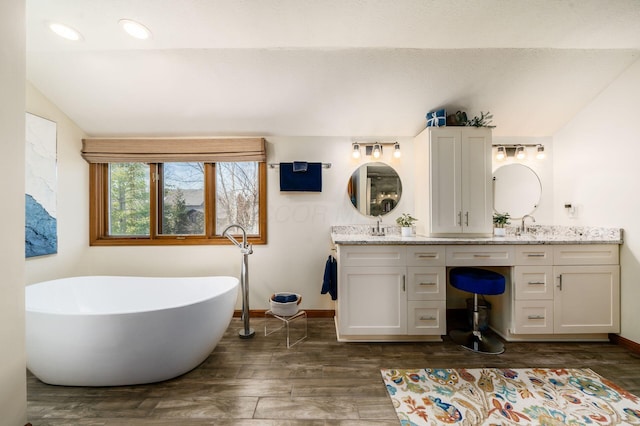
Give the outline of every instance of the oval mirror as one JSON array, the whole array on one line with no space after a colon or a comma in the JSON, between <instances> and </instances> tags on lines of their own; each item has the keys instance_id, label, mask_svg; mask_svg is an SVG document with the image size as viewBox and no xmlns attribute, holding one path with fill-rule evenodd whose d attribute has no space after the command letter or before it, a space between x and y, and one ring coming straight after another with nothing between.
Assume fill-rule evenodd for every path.
<instances>
[{"instance_id":1,"label":"oval mirror","mask_svg":"<svg viewBox=\"0 0 640 426\"><path fill-rule=\"evenodd\" d=\"M384 163L378 162L372 162L360 166L351 176L348 183L348 194L352 204L362 214L368 216L377 216L387 214L393 210L399 201L402 193L402 185L398 174L392 167Z\"/></svg>"},{"instance_id":2,"label":"oval mirror","mask_svg":"<svg viewBox=\"0 0 640 426\"><path fill-rule=\"evenodd\" d=\"M496 169L493 176L494 196L494 211L502 213L509 213L512 219L517 219L521 218L525 215L530 214L538 207L542 193L542 188L540 180L537 174L530 167L520 164L507 164Z\"/></svg>"}]
</instances>

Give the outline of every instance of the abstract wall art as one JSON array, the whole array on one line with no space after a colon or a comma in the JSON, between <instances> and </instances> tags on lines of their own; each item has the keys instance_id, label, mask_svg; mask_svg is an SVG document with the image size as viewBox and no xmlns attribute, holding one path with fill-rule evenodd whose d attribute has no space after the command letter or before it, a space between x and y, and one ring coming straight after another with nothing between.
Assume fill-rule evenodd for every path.
<instances>
[{"instance_id":1,"label":"abstract wall art","mask_svg":"<svg viewBox=\"0 0 640 426\"><path fill-rule=\"evenodd\" d=\"M57 142L56 123L32 114L26 113L26 155L26 170L25 190L26 194L25 245L25 254L27 258L57 253L57 221L56 217L57 191L57 161L56 148Z\"/></svg>"}]
</instances>

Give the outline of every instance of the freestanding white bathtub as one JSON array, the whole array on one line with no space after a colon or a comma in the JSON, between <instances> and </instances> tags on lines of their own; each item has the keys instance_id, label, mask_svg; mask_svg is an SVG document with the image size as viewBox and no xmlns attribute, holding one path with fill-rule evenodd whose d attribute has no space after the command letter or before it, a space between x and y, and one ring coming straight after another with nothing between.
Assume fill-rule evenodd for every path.
<instances>
[{"instance_id":1,"label":"freestanding white bathtub","mask_svg":"<svg viewBox=\"0 0 640 426\"><path fill-rule=\"evenodd\" d=\"M218 343L231 321L238 292L239 280L232 277L159 278L107 276L92 276L61 279L31 285L26 287L26 334L27 368L44 383L73 386L115 386L157 382L176 377L193 369L205 360Z\"/></svg>"}]
</instances>

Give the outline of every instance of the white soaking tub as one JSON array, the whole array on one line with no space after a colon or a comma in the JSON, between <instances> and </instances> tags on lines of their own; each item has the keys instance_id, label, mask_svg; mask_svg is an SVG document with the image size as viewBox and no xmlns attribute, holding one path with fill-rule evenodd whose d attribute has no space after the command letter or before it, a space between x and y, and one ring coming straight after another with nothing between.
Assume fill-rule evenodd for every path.
<instances>
[{"instance_id":1,"label":"white soaking tub","mask_svg":"<svg viewBox=\"0 0 640 426\"><path fill-rule=\"evenodd\" d=\"M40 380L48 384L75 386L112 386L150 383L170 379L190 371L204 361L220 340L231 321L238 292L239 280L233 277L150 278L146 277L93 276L61 279L31 285L26 287L26 333L27 367Z\"/></svg>"}]
</instances>

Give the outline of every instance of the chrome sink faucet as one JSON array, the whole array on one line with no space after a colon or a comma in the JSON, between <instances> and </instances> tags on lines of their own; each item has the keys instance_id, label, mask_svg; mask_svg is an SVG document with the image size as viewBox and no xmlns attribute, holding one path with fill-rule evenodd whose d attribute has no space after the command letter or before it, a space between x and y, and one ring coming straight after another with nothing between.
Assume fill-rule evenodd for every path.
<instances>
[{"instance_id":1,"label":"chrome sink faucet","mask_svg":"<svg viewBox=\"0 0 640 426\"><path fill-rule=\"evenodd\" d=\"M530 215L524 215L521 220L521 227L516 231L518 231L518 235L526 234L525 219L529 217L534 224L536 222L534 217Z\"/></svg>"},{"instance_id":2,"label":"chrome sink faucet","mask_svg":"<svg viewBox=\"0 0 640 426\"><path fill-rule=\"evenodd\" d=\"M384 230L381 226L382 218L381 214L376 217L376 226L372 231L372 235L375 236L383 236L385 235Z\"/></svg>"}]
</instances>

